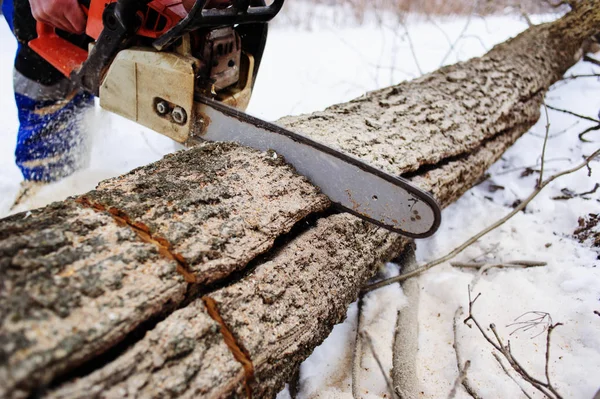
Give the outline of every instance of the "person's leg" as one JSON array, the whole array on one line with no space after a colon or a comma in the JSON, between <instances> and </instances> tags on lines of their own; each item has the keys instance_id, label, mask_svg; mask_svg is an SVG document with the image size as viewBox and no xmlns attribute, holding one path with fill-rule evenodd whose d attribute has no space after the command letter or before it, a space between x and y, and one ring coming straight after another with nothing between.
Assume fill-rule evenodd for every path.
<instances>
[{"instance_id":1,"label":"person's leg","mask_svg":"<svg viewBox=\"0 0 600 399\"><path fill-rule=\"evenodd\" d=\"M16 162L22 173L25 180L48 182L57 180L69 175L85 166L87 159L86 138L82 131L83 110L93 102L93 97L83 92L55 92L55 98L41 98L37 90L38 96L34 96L32 91L22 90L22 83L31 83L15 70L15 97L17 105L20 124L15 152Z\"/></svg>"},{"instance_id":2,"label":"person's leg","mask_svg":"<svg viewBox=\"0 0 600 399\"><path fill-rule=\"evenodd\" d=\"M93 104L93 95L76 90L73 84L27 46L28 41L36 37L35 21L31 15L28 0L4 0L3 11L8 22L19 43L15 60L14 81L15 96L20 124L15 152L16 162L26 181L43 182L55 181L71 174L85 164L86 141L81 126L83 109Z\"/></svg>"}]
</instances>

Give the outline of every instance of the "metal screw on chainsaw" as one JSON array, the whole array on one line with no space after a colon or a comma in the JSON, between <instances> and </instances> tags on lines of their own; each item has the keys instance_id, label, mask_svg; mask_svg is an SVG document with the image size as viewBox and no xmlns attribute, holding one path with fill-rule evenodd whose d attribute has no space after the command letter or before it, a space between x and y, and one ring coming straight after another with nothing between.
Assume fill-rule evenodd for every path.
<instances>
[{"instance_id":1,"label":"metal screw on chainsaw","mask_svg":"<svg viewBox=\"0 0 600 399\"><path fill-rule=\"evenodd\" d=\"M172 114L173 120L177 123L182 125L186 123L187 117L186 111L182 108L178 106L177 106L173 109Z\"/></svg>"},{"instance_id":2,"label":"metal screw on chainsaw","mask_svg":"<svg viewBox=\"0 0 600 399\"><path fill-rule=\"evenodd\" d=\"M168 103L165 101L159 101L156 105L156 111L161 115L165 115L167 112L168 114L169 108Z\"/></svg>"}]
</instances>

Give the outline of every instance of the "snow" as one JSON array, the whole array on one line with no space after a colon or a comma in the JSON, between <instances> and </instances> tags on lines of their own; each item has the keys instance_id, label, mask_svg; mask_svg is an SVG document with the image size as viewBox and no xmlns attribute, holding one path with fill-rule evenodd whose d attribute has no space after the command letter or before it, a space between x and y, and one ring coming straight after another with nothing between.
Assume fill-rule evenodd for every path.
<instances>
[{"instance_id":1,"label":"snow","mask_svg":"<svg viewBox=\"0 0 600 399\"><path fill-rule=\"evenodd\" d=\"M507 326L526 311L550 312L553 321L564 323L553 332L550 371L554 383L564 397L591 398L600 386L600 318L592 312L600 309L600 277L598 253L571 237L580 217L599 212L599 193L568 200L554 200L564 187L578 193L590 191L599 180L597 161L591 178L585 169L551 183L526 209L464 251L454 261L485 260L495 262L522 259L547 261L547 267L520 269L492 269L482 276L444 264L420 276L418 377L420 398L446 398L458 374L453 346L453 317L458 307L468 308L468 285L474 294L483 293L474 306L475 317L485 326L493 322L505 340L515 328ZM287 2L284 12L273 25L249 112L266 119L313 111L356 97L367 91L419 76L419 68L424 72L435 70L446 57L446 64L479 55L527 27L518 16L458 18L439 18L434 21L409 15L404 21L413 44L416 60L404 30L392 15L366 13L362 26L356 23L349 10L318 6L309 18L303 2ZM490 180L472 189L443 212L443 223L436 236L418 242L417 257L420 263L442 256L477 232L511 211L511 204L530 195L539 175L520 176L527 166L538 169L546 122L543 118L489 169ZM87 126L93 140L89 168L47 187L18 210L40 206L93 188L99 181L156 160L178 148L170 140L98 108L87 115ZM350 306L346 321L335 327L330 336L301 366L299 398L351 398L351 361L355 337L357 305ZM20 184L20 173L12 162L17 123L11 88L12 61L16 45L6 25L0 23L0 101L0 215L6 215ZM464 314L458 322L458 345L462 359L471 361L468 378L481 397L524 397L517 385L504 374L491 354L492 349L477 330L463 325ZM596 143L581 143L576 135L592 124L550 109L550 137L546 154L545 177L578 163L597 148L598 131L587 136ZM393 335L397 310L406 305L406 299L397 284L366 295L364 306L364 328L370 334L386 370L391 369ZM557 84L546 97L547 104L595 117L600 109L600 81L595 78L583 78ZM525 368L543 379L545 335L538 329L510 335L512 349ZM364 398L381 398L387 394L384 380L369 351L365 349L360 384ZM591 64L579 63L566 74L580 74L598 71ZM390 275L398 273L396 265L388 264L384 273ZM449 47L465 28L463 37L449 54ZM529 386L522 384L531 396L538 397ZM456 398L469 397L460 388ZM493 185L504 187L492 193ZM290 397L285 390L279 397Z\"/></svg>"}]
</instances>

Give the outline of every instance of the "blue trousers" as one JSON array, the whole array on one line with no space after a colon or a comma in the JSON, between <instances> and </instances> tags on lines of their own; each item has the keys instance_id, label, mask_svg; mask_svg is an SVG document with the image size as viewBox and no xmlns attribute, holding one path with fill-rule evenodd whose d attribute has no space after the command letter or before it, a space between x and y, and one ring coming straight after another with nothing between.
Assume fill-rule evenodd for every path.
<instances>
[{"instance_id":1,"label":"blue trousers","mask_svg":"<svg viewBox=\"0 0 600 399\"><path fill-rule=\"evenodd\" d=\"M77 90L72 83L27 47L27 42L35 36L35 22L31 16L28 0L4 0L2 7L3 14L19 43L15 63L13 82L20 126L18 131L15 155L16 163L22 173L25 180L42 181L54 181L71 174L85 164L87 142L82 126L83 111L93 104L93 96L85 92Z\"/></svg>"}]
</instances>

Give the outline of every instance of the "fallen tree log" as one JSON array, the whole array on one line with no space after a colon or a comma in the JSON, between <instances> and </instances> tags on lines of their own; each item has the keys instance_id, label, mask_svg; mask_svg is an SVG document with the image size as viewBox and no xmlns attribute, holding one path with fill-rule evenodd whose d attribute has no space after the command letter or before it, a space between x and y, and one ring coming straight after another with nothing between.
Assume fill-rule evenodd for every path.
<instances>
[{"instance_id":1,"label":"fallen tree log","mask_svg":"<svg viewBox=\"0 0 600 399\"><path fill-rule=\"evenodd\" d=\"M275 395L298 365L344 316L348 305L381 263L398 256L407 240L345 214L326 215L289 229L308 214L326 209L327 200L272 154L265 154L231 144L206 144L101 184L98 189L84 196L0 221L0 272L2 280L0 330L0 396L21 397L34 393L50 397L246 396L267 397ZM448 205L474 184L494 161L537 120L544 93L575 62L582 42L596 32L600 22L599 1L584 2L561 20L532 28L477 59L447 67L416 80L367 94L356 100L310 115L284 119L280 122L358 156L390 172L404 175Z\"/></svg>"}]
</instances>

